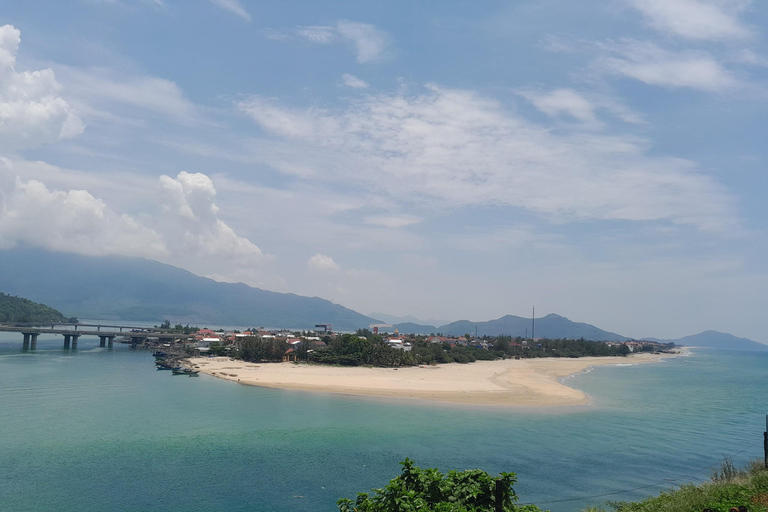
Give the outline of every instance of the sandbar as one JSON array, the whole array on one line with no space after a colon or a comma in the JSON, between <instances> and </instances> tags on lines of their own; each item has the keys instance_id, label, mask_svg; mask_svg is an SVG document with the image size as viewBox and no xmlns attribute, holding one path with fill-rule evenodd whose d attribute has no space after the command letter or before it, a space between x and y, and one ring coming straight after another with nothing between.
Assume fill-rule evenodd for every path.
<instances>
[{"instance_id":1,"label":"sandbar","mask_svg":"<svg viewBox=\"0 0 768 512\"><path fill-rule=\"evenodd\" d=\"M458 404L471 404L493 406L527 407L568 406L590 403L590 396L561 382L563 378L602 365L653 363L685 352L675 354L657 354L643 353L620 357L544 358L533 359L482 361L466 364L457 363L399 368L344 367L299 363L253 363L222 357L199 357L189 359L189 364L204 373L243 384L275 388L353 395L425 400Z\"/></svg>"}]
</instances>

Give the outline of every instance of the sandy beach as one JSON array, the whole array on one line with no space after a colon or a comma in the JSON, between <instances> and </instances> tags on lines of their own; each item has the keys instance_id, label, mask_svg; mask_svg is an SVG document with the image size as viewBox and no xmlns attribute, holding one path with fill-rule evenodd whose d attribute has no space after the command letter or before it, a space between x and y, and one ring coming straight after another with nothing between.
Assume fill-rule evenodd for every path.
<instances>
[{"instance_id":1,"label":"sandy beach","mask_svg":"<svg viewBox=\"0 0 768 512\"><path fill-rule=\"evenodd\" d=\"M343 367L289 363L251 363L223 357L201 357L189 359L189 363L204 373L243 384L267 387L355 395L427 400L461 404L534 407L588 404L589 396L560 382L562 378L599 365L652 363L675 355L638 354L627 357L587 357L575 359L552 358L488 361L479 361L469 364L447 364L398 368Z\"/></svg>"}]
</instances>

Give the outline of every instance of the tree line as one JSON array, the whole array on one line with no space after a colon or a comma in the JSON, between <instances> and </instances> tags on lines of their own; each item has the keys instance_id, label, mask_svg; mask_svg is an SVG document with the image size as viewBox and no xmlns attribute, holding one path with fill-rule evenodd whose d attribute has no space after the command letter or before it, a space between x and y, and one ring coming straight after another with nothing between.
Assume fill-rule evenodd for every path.
<instances>
[{"instance_id":1,"label":"tree line","mask_svg":"<svg viewBox=\"0 0 768 512\"><path fill-rule=\"evenodd\" d=\"M296 360L328 365L393 367L449 363L470 363L479 360L490 360L516 358L626 356L630 353L629 347L623 344L613 345L581 339L540 339L523 345L524 339L501 336L483 339L488 348L447 343L430 343L423 336L412 340L410 350L392 347L384 337L364 329L352 334L343 334L323 337L321 346L311 345L306 341L290 346L283 341L255 336L240 338L235 348L212 344L208 353L215 355L227 355L248 361L281 361L290 348ZM638 348L641 350L671 349L675 344Z\"/></svg>"}]
</instances>

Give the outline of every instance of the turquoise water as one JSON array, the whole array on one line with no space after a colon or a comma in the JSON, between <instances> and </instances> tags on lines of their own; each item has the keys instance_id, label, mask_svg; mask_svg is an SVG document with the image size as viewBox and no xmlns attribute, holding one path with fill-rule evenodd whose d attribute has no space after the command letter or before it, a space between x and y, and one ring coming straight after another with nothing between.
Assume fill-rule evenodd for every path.
<instances>
[{"instance_id":1,"label":"turquoise water","mask_svg":"<svg viewBox=\"0 0 768 512\"><path fill-rule=\"evenodd\" d=\"M768 406L768 354L697 351L694 355L650 365L601 367L567 381L595 397L591 406L542 410L484 409L347 397L242 386L206 376L191 378L154 370L151 354L116 344L113 350L98 348L98 339L81 338L77 351L63 351L62 336L41 338L35 352L22 352L20 335L2 334L0 338L0 511L333 511L336 499L381 486L399 472L398 462L408 456L421 466L518 472L519 482L515 487L523 502L535 502L555 512L572 511L610 499L634 499L680 483L707 478L711 466L730 454L738 464L762 455L762 433ZM641 487L632 493L593 497Z\"/></svg>"}]
</instances>

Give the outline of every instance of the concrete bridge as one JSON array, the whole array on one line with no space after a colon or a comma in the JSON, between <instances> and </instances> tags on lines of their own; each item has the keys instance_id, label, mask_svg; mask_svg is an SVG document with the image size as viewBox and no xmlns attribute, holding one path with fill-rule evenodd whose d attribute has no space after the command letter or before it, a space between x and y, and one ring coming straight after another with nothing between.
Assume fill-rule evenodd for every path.
<instances>
[{"instance_id":1,"label":"concrete bridge","mask_svg":"<svg viewBox=\"0 0 768 512\"><path fill-rule=\"evenodd\" d=\"M156 329L133 326L125 326L94 324L53 324L49 327L39 327L11 325L0 325L0 332L17 332L23 334L23 348L36 349L37 338L41 334L59 334L64 336L64 348L76 348L80 336L97 336L100 341L100 347L112 347L115 337L122 336L130 338L132 343L139 343L151 338L161 341L171 342L177 339L187 340L192 339L192 335L183 334ZM91 328L96 327L96 331ZM82 329L87 327L91 329Z\"/></svg>"}]
</instances>

